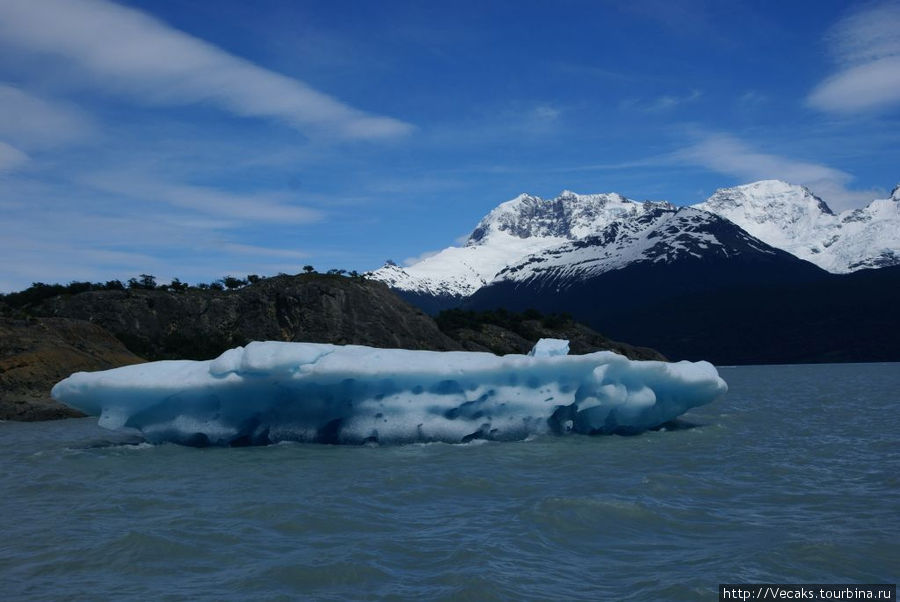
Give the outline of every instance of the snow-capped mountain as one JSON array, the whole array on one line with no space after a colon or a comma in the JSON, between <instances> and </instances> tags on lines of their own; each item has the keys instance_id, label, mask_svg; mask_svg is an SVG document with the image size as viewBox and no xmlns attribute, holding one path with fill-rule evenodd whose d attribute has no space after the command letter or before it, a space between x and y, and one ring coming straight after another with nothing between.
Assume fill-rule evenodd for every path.
<instances>
[{"instance_id":1,"label":"snow-capped mountain","mask_svg":"<svg viewBox=\"0 0 900 602\"><path fill-rule=\"evenodd\" d=\"M463 247L449 247L412 265L404 267L388 264L370 273L371 278L382 281L400 292L436 297L457 298L467 297L493 280L500 271L530 256L584 237L595 235L614 224L620 236L645 227L639 219L660 209L675 209L667 202L635 202L615 193L583 195L564 190L558 197L547 200L531 195L523 194L498 206L480 221Z\"/></svg>"},{"instance_id":2,"label":"snow-capped mountain","mask_svg":"<svg viewBox=\"0 0 900 602\"><path fill-rule=\"evenodd\" d=\"M860 324L853 317L858 308L841 303L835 312L825 304L842 297L852 283L833 294L823 294L823 284L850 277L831 274L807 261L762 242L728 220L697 208L686 207L678 209L660 209L646 219L647 227L608 244L605 236L588 237L536 254L507 269L464 301L464 309L521 311L533 308L545 313L567 312L599 331L658 349L672 359L703 358L723 362L799 361L814 349L822 350L821 340L834 336L843 346L848 325ZM790 324L801 324L800 332L782 336ZM839 329L823 319L823 313L829 320L842 319ZM820 334L820 324L828 324L829 331Z\"/></svg>"},{"instance_id":3,"label":"snow-capped mountain","mask_svg":"<svg viewBox=\"0 0 900 602\"><path fill-rule=\"evenodd\" d=\"M438 297L466 297L491 281L498 271L524 257L564 243L567 239L563 237L541 237L521 238L502 231L495 231L474 243L471 238L464 247L449 247L410 266L404 267L389 263L368 275L372 278L384 282L393 289Z\"/></svg>"},{"instance_id":4,"label":"snow-capped mountain","mask_svg":"<svg viewBox=\"0 0 900 602\"><path fill-rule=\"evenodd\" d=\"M569 287L574 283L634 264L670 264L686 258L706 259L721 258L725 259L747 254L777 255L777 251L725 219L705 211L689 207L680 208L657 206L650 211L629 221L626 228L619 222L614 222L595 235L585 237L531 255L499 272L493 281L540 282L542 286Z\"/></svg>"},{"instance_id":5,"label":"snow-capped mountain","mask_svg":"<svg viewBox=\"0 0 900 602\"><path fill-rule=\"evenodd\" d=\"M861 209L835 214L807 189L774 180L720 190L697 206L679 208L664 202L635 202L616 194L580 195L568 192L549 200L523 194L497 207L482 219L462 247L452 247L407 267L388 265L369 275L390 284L404 298L430 312L457 306L474 310L507 309L515 312L533 308L546 313L565 312L612 337L656 348L672 359L706 359L721 363L784 363L834 361L896 361L899 356L896 307L900 299L900 190Z\"/></svg>"},{"instance_id":6,"label":"snow-capped mountain","mask_svg":"<svg viewBox=\"0 0 900 602\"><path fill-rule=\"evenodd\" d=\"M900 264L900 186L894 189L891 198L873 201L865 207L834 214L824 201L804 187L775 180L766 180L732 188L720 189L704 202L693 206L721 216L735 223L754 236L775 247L780 248L834 273L845 273L864 268L873 268Z\"/></svg>"},{"instance_id":7,"label":"snow-capped mountain","mask_svg":"<svg viewBox=\"0 0 900 602\"><path fill-rule=\"evenodd\" d=\"M523 194L498 206L479 222L466 244L477 244L489 239L494 232L505 232L519 238L561 238L573 240L592 235L613 222L623 222L641 216L658 207L674 208L671 204L664 202L639 202L628 199L617 193L582 195L566 190L557 197L547 200L531 195Z\"/></svg>"},{"instance_id":8,"label":"snow-capped mountain","mask_svg":"<svg viewBox=\"0 0 900 602\"><path fill-rule=\"evenodd\" d=\"M523 194L498 206L480 221L463 247L451 247L407 267L388 264L368 275L384 282L408 298L430 310L451 306L496 280L522 281L551 274L556 281L570 277L587 278L637 262L673 260L683 253L703 254L731 252L710 234L708 213L714 214L739 226L748 234L746 244L761 249L768 245L788 252L833 273L844 273L866 268L900 265L900 187L895 189L890 199L875 200L864 208L834 214L824 201L805 188L772 179L716 191L710 198L686 211L663 201L634 201L615 193L582 195L566 191L551 200Z\"/></svg>"}]
</instances>

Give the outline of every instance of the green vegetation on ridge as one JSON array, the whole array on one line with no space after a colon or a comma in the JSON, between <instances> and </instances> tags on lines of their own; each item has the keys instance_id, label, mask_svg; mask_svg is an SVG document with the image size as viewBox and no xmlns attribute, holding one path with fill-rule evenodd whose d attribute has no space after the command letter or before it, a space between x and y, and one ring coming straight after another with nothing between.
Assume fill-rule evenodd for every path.
<instances>
[{"instance_id":1,"label":"green vegetation on ridge","mask_svg":"<svg viewBox=\"0 0 900 602\"><path fill-rule=\"evenodd\" d=\"M0 315L9 313L13 310L28 314L28 309L36 306L46 300L62 295L76 295L82 293L96 291L119 291L130 290L141 291L154 290L177 293L188 291L226 291L237 290L272 277L250 274L243 278L231 275L227 275L222 278L209 283L199 283L192 285L182 281L176 277L167 284L157 282L155 275L141 274L124 282L117 279L104 282L72 281L67 284L48 284L41 282L35 282L25 290L4 294L0 293ZM305 265L303 269L303 276L340 276L363 280L366 276L354 270L332 269L322 274L318 273L312 265ZM282 273L277 276L289 276Z\"/></svg>"}]
</instances>

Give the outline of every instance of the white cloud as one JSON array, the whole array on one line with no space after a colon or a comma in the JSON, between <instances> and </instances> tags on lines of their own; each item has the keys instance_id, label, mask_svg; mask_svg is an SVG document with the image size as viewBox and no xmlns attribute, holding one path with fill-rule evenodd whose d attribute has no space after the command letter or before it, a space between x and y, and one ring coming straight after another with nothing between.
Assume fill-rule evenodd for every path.
<instances>
[{"instance_id":1,"label":"white cloud","mask_svg":"<svg viewBox=\"0 0 900 602\"><path fill-rule=\"evenodd\" d=\"M3 0L0 4L0 39L29 51L61 57L69 64L92 77L95 85L110 91L127 94L142 102L165 105L208 103L240 116L271 118L307 133L325 131L341 137L360 139L393 137L411 132L411 126L397 119L369 114L314 89L303 82L265 69L213 45L175 29L145 13L103 0Z\"/></svg>"},{"instance_id":2,"label":"white cloud","mask_svg":"<svg viewBox=\"0 0 900 602\"><path fill-rule=\"evenodd\" d=\"M697 143L676 153L676 157L726 174L742 177L759 179L770 178L778 178L795 183L801 183L826 179L849 180L850 176L844 172L818 164L793 160L771 154L757 152L737 138L723 134L714 134L707 136Z\"/></svg>"},{"instance_id":3,"label":"white cloud","mask_svg":"<svg viewBox=\"0 0 900 602\"><path fill-rule=\"evenodd\" d=\"M843 171L820 164L796 160L773 154L758 152L737 138L723 134L713 134L703 137L699 142L674 153L673 158L679 162L700 166L748 181L767 179L779 179L796 184L804 185L823 198L835 211L863 205L873 199L880 193L875 190L852 190L846 187L853 180L853 176Z\"/></svg>"},{"instance_id":4,"label":"white cloud","mask_svg":"<svg viewBox=\"0 0 900 602\"><path fill-rule=\"evenodd\" d=\"M45 148L78 141L84 139L92 133L94 127L89 118L76 109L57 102L52 102L39 98L11 85L0 83L0 135L26 148Z\"/></svg>"},{"instance_id":5,"label":"white cloud","mask_svg":"<svg viewBox=\"0 0 900 602\"><path fill-rule=\"evenodd\" d=\"M18 168L29 160L28 156L23 152L16 148L4 142L0 141L0 172L7 171L11 171Z\"/></svg>"},{"instance_id":6,"label":"white cloud","mask_svg":"<svg viewBox=\"0 0 900 602\"><path fill-rule=\"evenodd\" d=\"M824 80L809 94L808 103L819 110L838 112L854 112L883 108L900 103L900 34L900 3L892 2L868 7L853 14L837 23L826 40L830 43L840 70Z\"/></svg>"}]
</instances>

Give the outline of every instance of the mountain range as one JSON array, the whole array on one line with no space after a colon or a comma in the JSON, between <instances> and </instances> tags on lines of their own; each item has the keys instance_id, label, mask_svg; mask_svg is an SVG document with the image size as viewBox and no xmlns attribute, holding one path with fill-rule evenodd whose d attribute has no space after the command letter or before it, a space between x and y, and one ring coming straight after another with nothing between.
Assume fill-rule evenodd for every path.
<instances>
[{"instance_id":1,"label":"mountain range","mask_svg":"<svg viewBox=\"0 0 900 602\"><path fill-rule=\"evenodd\" d=\"M716 191L707 201L688 207L678 207L663 201L634 201L617 194L582 195L567 191L550 200L524 194L498 206L480 221L463 247L451 247L405 268L390 263L370 274L410 301L431 312L457 306L475 309L505 308L571 312L582 321L613 336L657 348L672 358L708 359L722 363L753 363L823 361L868 361L898 359L896 305L900 297L900 186L887 199L874 200L864 208L836 213L805 187L769 180Z\"/></svg>"}]
</instances>

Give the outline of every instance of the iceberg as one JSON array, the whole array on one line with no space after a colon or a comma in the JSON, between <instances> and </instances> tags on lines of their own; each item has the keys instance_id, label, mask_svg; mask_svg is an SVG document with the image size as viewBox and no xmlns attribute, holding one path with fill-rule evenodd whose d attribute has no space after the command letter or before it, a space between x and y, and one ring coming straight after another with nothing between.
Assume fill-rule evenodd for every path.
<instances>
[{"instance_id":1,"label":"iceberg","mask_svg":"<svg viewBox=\"0 0 900 602\"><path fill-rule=\"evenodd\" d=\"M599 433L635 433L665 424L691 408L712 402L727 391L727 386L709 362L632 361L611 351L567 356L568 342L548 338L537 343L531 354L498 356L489 353L417 351L308 343L254 342L228 351L209 361L170 360L127 366L105 371L76 373L55 385L51 396L65 404L99 418L99 425L108 429L135 428L151 443L172 442L189 445L252 445L290 441L359 444L367 443L466 442L476 439L519 440L536 434Z\"/></svg>"},{"instance_id":2,"label":"iceberg","mask_svg":"<svg viewBox=\"0 0 900 602\"><path fill-rule=\"evenodd\" d=\"M540 339L529 352L527 356L536 357L540 357L563 356L568 354L569 350L569 340L546 338L548 339Z\"/></svg>"}]
</instances>

